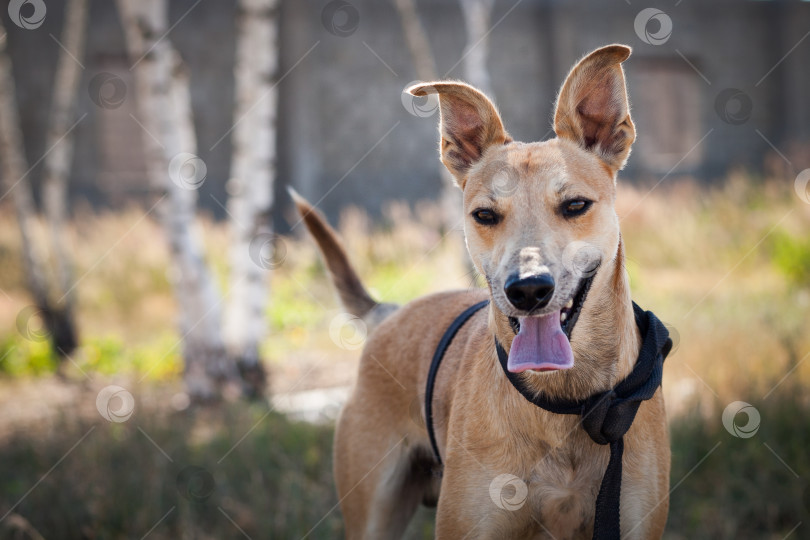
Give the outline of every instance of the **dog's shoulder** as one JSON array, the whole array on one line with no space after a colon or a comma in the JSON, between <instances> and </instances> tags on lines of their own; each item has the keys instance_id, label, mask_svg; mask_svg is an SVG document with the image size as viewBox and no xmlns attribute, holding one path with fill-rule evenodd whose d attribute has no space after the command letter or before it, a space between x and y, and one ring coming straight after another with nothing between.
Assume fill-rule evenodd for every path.
<instances>
[{"instance_id":1,"label":"dog's shoulder","mask_svg":"<svg viewBox=\"0 0 810 540\"><path fill-rule=\"evenodd\" d=\"M385 334L406 331L412 338L418 335L425 337L435 334L440 336L453 320L467 308L490 297L485 289L469 289L467 290L443 291L418 298L404 305L385 319L379 326L375 333Z\"/></svg>"},{"instance_id":2,"label":"dog's shoulder","mask_svg":"<svg viewBox=\"0 0 810 540\"><path fill-rule=\"evenodd\" d=\"M471 289L436 293L419 298L404 305L386 317L369 335L364 350L364 357L373 358L385 364L391 359L400 358L419 358L429 362L440 339L452 321L467 308L487 298L488 294L486 290L478 289Z\"/></svg>"}]
</instances>

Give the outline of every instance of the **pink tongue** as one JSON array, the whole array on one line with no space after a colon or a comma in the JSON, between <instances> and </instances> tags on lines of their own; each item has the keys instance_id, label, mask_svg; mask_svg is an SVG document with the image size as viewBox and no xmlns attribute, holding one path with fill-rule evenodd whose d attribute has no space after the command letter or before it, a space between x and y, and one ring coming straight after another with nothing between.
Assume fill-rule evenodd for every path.
<instances>
[{"instance_id":1,"label":"pink tongue","mask_svg":"<svg viewBox=\"0 0 810 540\"><path fill-rule=\"evenodd\" d=\"M541 317L526 317L520 318L520 330L512 342L508 357L507 369L513 373L518 373L528 370L542 371L568 369L573 367L574 360L569 341L563 332L560 325L560 311L555 312Z\"/></svg>"}]
</instances>

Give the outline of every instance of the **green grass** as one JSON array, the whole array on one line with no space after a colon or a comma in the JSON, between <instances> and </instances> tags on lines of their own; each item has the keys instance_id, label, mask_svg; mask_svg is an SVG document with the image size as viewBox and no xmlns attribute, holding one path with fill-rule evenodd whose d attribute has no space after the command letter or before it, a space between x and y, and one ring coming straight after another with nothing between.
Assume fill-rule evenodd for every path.
<instances>
[{"instance_id":1,"label":"green grass","mask_svg":"<svg viewBox=\"0 0 810 540\"><path fill-rule=\"evenodd\" d=\"M752 538L782 540L800 520L803 524L788 539L810 537L810 457L810 371L807 314L810 310L810 207L794 197L791 179L754 180L736 177L718 187L704 190L689 182L667 182L645 198L645 191L620 187L618 207L634 299L655 312L678 333L678 349L665 363L664 389L672 419L672 495L667 540ZM173 413L143 406L125 425L93 420L95 394L85 396L91 415L67 409L58 423L43 420L9 432L0 417L0 516L22 497L93 425L97 428L14 509L47 538L141 538L172 506L176 507L148 538L244 538L217 507L223 508L252 538L300 538L326 514L311 538L339 538L342 532L331 475L331 427L300 424L271 413L259 407L233 403L219 412ZM70 384L77 387L85 375L103 379L119 375L135 381L146 374L143 390L177 384L181 370L173 300L166 275L167 257L159 226L146 219L128 233L141 214L134 211L80 218L70 229L78 276L86 276L77 290L82 344L68 367ZM420 206L418 220L401 204L388 211L388 227L373 230L361 214L348 212L340 229L352 258L365 282L380 300L404 302L428 292L471 285L457 237L442 238L434 207ZM340 353L329 339L329 323L340 308L310 240L286 238L286 260L271 274L267 337L262 348L274 382L302 357L334 359ZM11 212L0 213L0 329L0 384L41 377L57 368L46 342L27 340L18 329L17 316L28 304ZM720 423L724 407L737 399L751 403L761 413L761 429L750 439L733 438ZM203 502L191 502L176 490L176 477L185 465L201 466L212 474L217 490ZM227 232L220 224L204 222L207 249L220 284L225 284ZM411 537L431 538L431 512L421 512ZM256 424L255 428L221 464L216 461ZM165 459L138 428L149 434L175 461ZM13 538L7 522L0 523L0 539ZM125 232L127 240L96 264Z\"/></svg>"},{"instance_id":2,"label":"green grass","mask_svg":"<svg viewBox=\"0 0 810 540\"><path fill-rule=\"evenodd\" d=\"M206 538L245 538L232 520L251 538L332 539L343 537L343 526L332 476L332 427L291 421L261 405L238 403L212 409L178 412L141 407L142 396L136 395L136 413L123 424L65 414L57 423L58 429L20 433L0 442L0 517L7 512L24 517L41 536L51 539L118 538L141 538L149 532L149 539ZM420 510L407 538L432 538L432 511ZM15 538L14 518L0 521L0 540Z\"/></svg>"},{"instance_id":3,"label":"green grass","mask_svg":"<svg viewBox=\"0 0 810 540\"><path fill-rule=\"evenodd\" d=\"M803 286L810 286L810 237L804 236L795 236L781 229L775 236L772 247L774 264L783 275L796 285Z\"/></svg>"},{"instance_id":4,"label":"green grass","mask_svg":"<svg viewBox=\"0 0 810 540\"><path fill-rule=\"evenodd\" d=\"M53 373L58 366L58 362L53 353L50 343L46 340L30 340L14 334L8 334L0 342L0 374L7 376L16 377L25 375L36 376Z\"/></svg>"},{"instance_id":5,"label":"green grass","mask_svg":"<svg viewBox=\"0 0 810 540\"><path fill-rule=\"evenodd\" d=\"M0 514L9 511L25 517L44 538L140 538L155 526L148 538L243 538L228 516L252 538L342 538L342 524L331 472L332 427L293 422L260 406L237 403L215 410L176 412L139 409L125 424L83 419L67 414L57 423L58 429L18 433L0 442ZM800 522L810 520L809 462L810 430L797 425L797 418L808 418L810 410L802 388L791 386L764 399L751 400L762 416L759 431L747 440L730 435L717 418L706 418L697 409L672 422L672 489L666 539L781 539ZM408 538L432 538L432 512L422 509L409 530ZM0 522L0 539L14 538L9 522Z\"/></svg>"},{"instance_id":6,"label":"green grass","mask_svg":"<svg viewBox=\"0 0 810 540\"><path fill-rule=\"evenodd\" d=\"M760 426L753 438L737 438L725 429L719 417L706 418L697 409L671 423L673 457L672 462L670 512L667 536L672 539L782 539L800 523L804 523L790 538L807 538L810 519L810 461L807 450L810 445L810 431L806 420L810 414L806 389L790 384L767 397L747 398L761 415ZM747 420L742 413L737 424L744 425Z\"/></svg>"},{"instance_id":7,"label":"green grass","mask_svg":"<svg viewBox=\"0 0 810 540\"><path fill-rule=\"evenodd\" d=\"M44 538L141 538L154 526L149 538L242 538L240 531L228 520L229 516L252 538L301 538L311 530L310 538L330 539L339 536L342 527L339 511L330 511L337 502L331 479L331 428L292 422L263 408L238 404L215 411L202 410L192 413L138 412L125 423L78 421L66 414L58 429L32 437L22 433L0 444L0 476L3 486L0 504L3 514L22 499L12 512L24 516ZM0 523L1 538L15 537ZM38 477L44 479L24 497ZM44 474L64 457L63 461L49 474Z\"/></svg>"}]
</instances>

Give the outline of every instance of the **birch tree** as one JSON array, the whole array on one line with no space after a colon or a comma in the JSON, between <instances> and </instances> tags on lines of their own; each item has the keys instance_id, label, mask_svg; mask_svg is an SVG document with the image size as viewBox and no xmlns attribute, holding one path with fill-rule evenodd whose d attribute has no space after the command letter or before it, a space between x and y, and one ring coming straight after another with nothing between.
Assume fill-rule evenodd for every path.
<instances>
[{"instance_id":1,"label":"birch tree","mask_svg":"<svg viewBox=\"0 0 810 540\"><path fill-rule=\"evenodd\" d=\"M494 97L491 84L491 80L487 64L489 53L489 39L491 15L495 0L459 0L460 2L466 29L467 41L463 59L465 77L468 82L481 90L490 97Z\"/></svg>"},{"instance_id":2,"label":"birch tree","mask_svg":"<svg viewBox=\"0 0 810 540\"><path fill-rule=\"evenodd\" d=\"M58 350L63 354L70 354L77 343L75 315L75 286L73 282L72 262L68 252L68 242L65 234L68 203L67 198L67 183L74 151L74 139L71 133L73 126L81 120L76 120L78 89L83 67L80 60L84 58L88 0L68 0L54 85L49 128L46 139L46 148L50 149L44 160L43 200L45 213L49 225L51 253L55 272L55 294L59 296L53 307L60 313L62 331L65 335L59 341Z\"/></svg>"},{"instance_id":3,"label":"birch tree","mask_svg":"<svg viewBox=\"0 0 810 540\"><path fill-rule=\"evenodd\" d=\"M236 43L234 129L232 133L232 150L231 177L228 182L230 227L232 240L230 250L230 288L225 321L225 341L229 357L238 367L249 394L256 396L263 392L266 377L260 357L260 344L265 334L265 312L268 298L267 273L273 265L273 250L277 242L270 229L270 212L273 201L276 153L276 122L278 95L276 84L278 65L278 0L240 0L238 5Z\"/></svg>"},{"instance_id":4,"label":"birch tree","mask_svg":"<svg viewBox=\"0 0 810 540\"><path fill-rule=\"evenodd\" d=\"M487 62L489 54L489 39L491 15L495 0L459 0L465 26L466 44L462 58L465 80L491 97L494 97ZM439 79L434 56L431 51L427 34L418 15L415 0L393 0L399 14L404 36L418 76L423 81L435 80Z\"/></svg>"},{"instance_id":5,"label":"birch tree","mask_svg":"<svg viewBox=\"0 0 810 540\"><path fill-rule=\"evenodd\" d=\"M221 330L221 298L209 270L196 220L197 189L205 179L205 165L196 155L196 144L191 111L188 76L179 56L167 37L167 0L117 0L136 77L136 91L144 129L144 141L151 184L162 193L158 207L161 222L168 239L173 270L173 286L177 302L184 364L184 379L190 396L194 402L217 400L223 392L238 391L238 374L234 365L227 361Z\"/></svg>"},{"instance_id":6,"label":"birch tree","mask_svg":"<svg viewBox=\"0 0 810 540\"><path fill-rule=\"evenodd\" d=\"M414 0L394 0L400 19L405 39L413 61L417 77L423 81L429 81L438 79L438 73L427 34L420 20Z\"/></svg>"},{"instance_id":7,"label":"birch tree","mask_svg":"<svg viewBox=\"0 0 810 540\"><path fill-rule=\"evenodd\" d=\"M20 236L23 265L28 289L33 299L36 312L42 320L56 355L62 357L70 354L76 347L76 336L72 318L52 302L46 263L35 243L36 210L29 178L30 168L25 154L10 58L7 53L7 34L0 20L0 161L2 161L3 198L10 194L13 203Z\"/></svg>"},{"instance_id":8,"label":"birch tree","mask_svg":"<svg viewBox=\"0 0 810 540\"><path fill-rule=\"evenodd\" d=\"M48 314L51 310L44 264L34 245L34 233L36 214L31 186L28 179L29 167L24 149L11 63L7 50L7 33L0 18L0 159L2 163L3 197L11 196L21 237L21 247L28 288L33 297L35 305L43 316L43 323L48 324Z\"/></svg>"},{"instance_id":9,"label":"birch tree","mask_svg":"<svg viewBox=\"0 0 810 540\"><path fill-rule=\"evenodd\" d=\"M487 62L489 49L488 35L490 30L490 19L495 0L459 0L465 24L467 42L462 58L465 80L493 97ZM418 14L415 0L394 0L400 19L403 32L418 78L424 81L437 80L448 76L439 77L434 56L430 47L428 36ZM459 218L459 195L448 187L453 185L453 178L442 168L444 188L441 198L446 215Z\"/></svg>"},{"instance_id":10,"label":"birch tree","mask_svg":"<svg viewBox=\"0 0 810 540\"><path fill-rule=\"evenodd\" d=\"M404 36L413 61L417 77L423 81L433 81L448 76L440 77L437 70L435 58L431 50L428 36L419 16L415 0L393 0L399 14ZM456 186L455 181L447 169L440 166L441 186L439 202L444 220L444 228L447 232L463 229L462 193ZM470 273L474 274L475 270L469 258L462 234L458 245L461 260L465 262ZM468 44L465 55L469 48L470 35L468 29Z\"/></svg>"},{"instance_id":11,"label":"birch tree","mask_svg":"<svg viewBox=\"0 0 810 540\"><path fill-rule=\"evenodd\" d=\"M431 50L427 33L423 26L414 0L394 0L399 16L406 43L411 55L413 64L418 78L423 81L434 81L440 78L437 70L434 56ZM439 197L444 228L449 231L459 228L462 217L461 206L461 195L452 176L444 166L440 167L441 189ZM462 260L467 260L466 249L462 244Z\"/></svg>"}]
</instances>

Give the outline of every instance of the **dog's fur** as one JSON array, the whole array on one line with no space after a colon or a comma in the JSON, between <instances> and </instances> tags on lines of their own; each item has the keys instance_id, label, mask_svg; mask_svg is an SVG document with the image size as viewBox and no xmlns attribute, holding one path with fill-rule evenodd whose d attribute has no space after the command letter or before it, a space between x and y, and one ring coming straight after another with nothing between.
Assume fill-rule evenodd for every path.
<instances>
[{"instance_id":1,"label":"dog's fur","mask_svg":"<svg viewBox=\"0 0 810 540\"><path fill-rule=\"evenodd\" d=\"M579 279L565 261L566 247L579 240L597 248L601 263L570 339L576 363L572 369L522 375L533 390L562 399L580 399L612 387L632 370L641 341L634 319L618 220L614 208L616 176L628 157L635 136L621 63L630 56L630 48L613 44L590 53L572 69L559 94L554 121L556 139L532 143L514 142L505 130L496 108L484 94L461 82L440 82L416 85L409 91L418 96L438 92L441 112L441 158L463 191L467 245L476 268L487 280L488 290L437 293L400 307L375 302L363 288L334 232L306 201L295 195L298 210L320 247L346 309L373 326L361 358L357 384L338 421L334 452L336 481L348 539L400 538L419 503L437 504L436 537L442 539L479 538L591 538L595 500L609 456L609 447L595 444L581 428L577 416L552 414L529 403L510 385L497 360L494 337L508 350L515 335L508 317L532 316L513 307L502 290L508 276L549 272L557 286L545 313L562 308L575 293ZM660 389L652 400L643 403L625 439L621 496L622 538L645 539L661 537L667 518L670 456L663 400ZM434 397L435 429L445 467L439 480L424 423L423 397L430 360L445 328L467 307L487 297L492 302L468 321L450 345L437 378ZM499 494L493 480L501 474L515 475L529 488L522 507L512 487ZM570 219L561 215L561 204L574 198L594 201L587 213ZM481 207L495 210L502 220L495 226L480 225L470 214ZM494 175L505 172L513 184L494 186ZM493 501L499 497L517 503L512 511Z\"/></svg>"}]
</instances>

